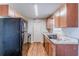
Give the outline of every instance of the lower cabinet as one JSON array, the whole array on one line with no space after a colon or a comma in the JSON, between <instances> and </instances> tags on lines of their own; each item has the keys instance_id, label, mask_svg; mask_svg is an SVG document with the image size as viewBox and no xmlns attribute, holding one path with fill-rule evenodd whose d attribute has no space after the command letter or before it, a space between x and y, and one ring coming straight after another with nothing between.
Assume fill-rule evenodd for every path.
<instances>
[{"instance_id":1,"label":"lower cabinet","mask_svg":"<svg viewBox=\"0 0 79 59\"><path fill-rule=\"evenodd\" d=\"M49 43L46 37L45 36L45 41L44 46L47 53L48 55L49 53Z\"/></svg>"},{"instance_id":2,"label":"lower cabinet","mask_svg":"<svg viewBox=\"0 0 79 59\"><path fill-rule=\"evenodd\" d=\"M53 44L52 43L48 38L44 37L44 43L43 44L48 55L49 56L50 56L54 55L52 56L56 55L56 50L55 52L56 48L55 50L55 45Z\"/></svg>"},{"instance_id":3,"label":"lower cabinet","mask_svg":"<svg viewBox=\"0 0 79 59\"><path fill-rule=\"evenodd\" d=\"M56 54L56 49L55 45L50 42L49 45L49 54L47 55L52 56L52 55L55 56Z\"/></svg>"},{"instance_id":4,"label":"lower cabinet","mask_svg":"<svg viewBox=\"0 0 79 59\"><path fill-rule=\"evenodd\" d=\"M56 45L56 55L59 56L77 56L78 54L78 45L76 44L58 44L60 45Z\"/></svg>"},{"instance_id":5,"label":"lower cabinet","mask_svg":"<svg viewBox=\"0 0 79 59\"><path fill-rule=\"evenodd\" d=\"M78 44L56 44L54 43L50 40L48 40L50 39L44 36L44 44L43 44L48 55L49 56L78 56Z\"/></svg>"}]
</instances>

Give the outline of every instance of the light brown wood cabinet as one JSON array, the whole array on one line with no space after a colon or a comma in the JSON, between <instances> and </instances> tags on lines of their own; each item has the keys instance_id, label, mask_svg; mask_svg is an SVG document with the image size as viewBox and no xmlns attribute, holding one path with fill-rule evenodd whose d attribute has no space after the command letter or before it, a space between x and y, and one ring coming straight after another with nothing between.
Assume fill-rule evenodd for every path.
<instances>
[{"instance_id":1,"label":"light brown wood cabinet","mask_svg":"<svg viewBox=\"0 0 79 59\"><path fill-rule=\"evenodd\" d=\"M53 44L49 39L49 56L53 56L51 55L55 56L56 54L56 48L55 44Z\"/></svg>"},{"instance_id":2,"label":"light brown wood cabinet","mask_svg":"<svg viewBox=\"0 0 79 59\"><path fill-rule=\"evenodd\" d=\"M8 16L8 5L0 5L0 16Z\"/></svg>"},{"instance_id":3,"label":"light brown wood cabinet","mask_svg":"<svg viewBox=\"0 0 79 59\"><path fill-rule=\"evenodd\" d=\"M53 26L53 19L49 18L46 20L46 24L47 30L52 30Z\"/></svg>"},{"instance_id":4,"label":"light brown wood cabinet","mask_svg":"<svg viewBox=\"0 0 79 59\"><path fill-rule=\"evenodd\" d=\"M59 44L57 45L56 46L56 56L78 56L78 44Z\"/></svg>"},{"instance_id":5,"label":"light brown wood cabinet","mask_svg":"<svg viewBox=\"0 0 79 59\"><path fill-rule=\"evenodd\" d=\"M78 27L78 4L76 3L66 3L68 4L63 4L65 5L61 6L61 8L60 8L54 13L55 27L65 28L68 27ZM57 17L57 15L58 15L58 16Z\"/></svg>"},{"instance_id":6,"label":"light brown wood cabinet","mask_svg":"<svg viewBox=\"0 0 79 59\"><path fill-rule=\"evenodd\" d=\"M56 44L51 41L51 40L44 36L44 43L43 44L48 55L49 56L78 56L78 44Z\"/></svg>"},{"instance_id":7,"label":"light brown wood cabinet","mask_svg":"<svg viewBox=\"0 0 79 59\"><path fill-rule=\"evenodd\" d=\"M55 27L59 27L60 25L60 10L59 10L54 14L55 26Z\"/></svg>"},{"instance_id":8,"label":"light brown wood cabinet","mask_svg":"<svg viewBox=\"0 0 79 59\"><path fill-rule=\"evenodd\" d=\"M58 27L67 27L67 21L66 16L67 12L66 5L63 6L59 9L60 13L60 18L59 21L60 19L59 23L60 21L60 26Z\"/></svg>"},{"instance_id":9,"label":"light brown wood cabinet","mask_svg":"<svg viewBox=\"0 0 79 59\"><path fill-rule=\"evenodd\" d=\"M49 43L46 37L44 37L44 46L47 53L48 55L49 53Z\"/></svg>"},{"instance_id":10,"label":"light brown wood cabinet","mask_svg":"<svg viewBox=\"0 0 79 59\"><path fill-rule=\"evenodd\" d=\"M56 48L55 50L55 45L53 44L52 43L50 40L47 40L49 39L44 36L44 43L43 44L48 55L49 56L55 56L56 53L55 52Z\"/></svg>"}]
</instances>

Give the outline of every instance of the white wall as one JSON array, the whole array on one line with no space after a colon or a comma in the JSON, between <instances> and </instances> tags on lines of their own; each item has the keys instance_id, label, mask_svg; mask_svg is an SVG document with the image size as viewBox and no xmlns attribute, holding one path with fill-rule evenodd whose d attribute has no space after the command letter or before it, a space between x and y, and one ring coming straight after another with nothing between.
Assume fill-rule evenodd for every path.
<instances>
[{"instance_id":1,"label":"white wall","mask_svg":"<svg viewBox=\"0 0 79 59\"><path fill-rule=\"evenodd\" d=\"M27 25L28 23L24 23L24 42L22 43L26 43L27 41L27 34L28 36L27 29L28 28Z\"/></svg>"},{"instance_id":2,"label":"white wall","mask_svg":"<svg viewBox=\"0 0 79 59\"><path fill-rule=\"evenodd\" d=\"M41 33L47 32L47 30L46 30L46 23L45 23L47 21L39 19L39 20L33 20L33 19L30 19L28 20L28 33L30 33L31 34L31 42L43 42L43 35ZM34 24L36 24L34 25ZM35 26L35 25L37 25ZM39 23L39 24L38 24Z\"/></svg>"},{"instance_id":3,"label":"white wall","mask_svg":"<svg viewBox=\"0 0 79 59\"><path fill-rule=\"evenodd\" d=\"M33 20L32 19L28 19L28 31L27 32L31 34L31 40L33 40Z\"/></svg>"}]
</instances>

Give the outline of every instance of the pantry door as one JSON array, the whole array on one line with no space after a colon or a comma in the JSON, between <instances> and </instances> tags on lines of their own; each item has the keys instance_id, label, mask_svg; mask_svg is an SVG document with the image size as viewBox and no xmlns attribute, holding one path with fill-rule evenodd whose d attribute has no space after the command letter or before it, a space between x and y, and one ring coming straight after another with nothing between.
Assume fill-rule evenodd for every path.
<instances>
[{"instance_id":1,"label":"pantry door","mask_svg":"<svg viewBox=\"0 0 79 59\"><path fill-rule=\"evenodd\" d=\"M34 37L33 41L36 42L41 42L42 40L41 27L41 22L40 21L36 21L35 23L34 21Z\"/></svg>"}]
</instances>

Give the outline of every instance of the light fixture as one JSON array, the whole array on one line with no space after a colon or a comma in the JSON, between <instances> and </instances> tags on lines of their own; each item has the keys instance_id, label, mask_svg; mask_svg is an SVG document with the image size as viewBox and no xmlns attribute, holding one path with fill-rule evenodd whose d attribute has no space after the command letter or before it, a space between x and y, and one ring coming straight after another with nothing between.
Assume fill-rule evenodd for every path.
<instances>
[{"instance_id":1,"label":"light fixture","mask_svg":"<svg viewBox=\"0 0 79 59\"><path fill-rule=\"evenodd\" d=\"M34 6L35 12L35 16L38 17L38 5L36 3Z\"/></svg>"}]
</instances>

